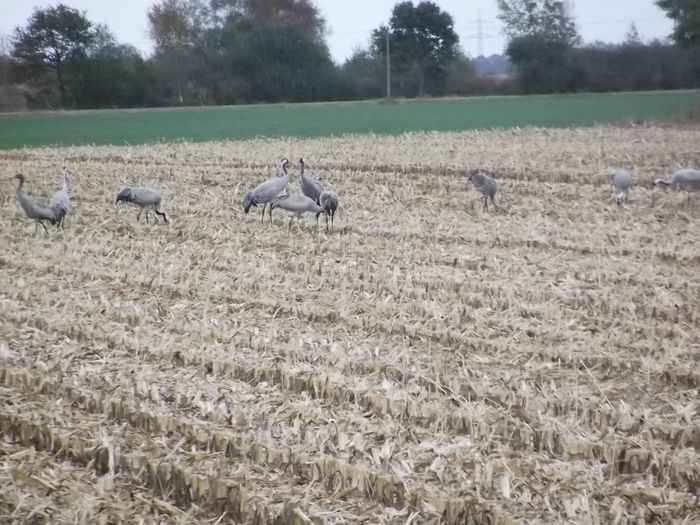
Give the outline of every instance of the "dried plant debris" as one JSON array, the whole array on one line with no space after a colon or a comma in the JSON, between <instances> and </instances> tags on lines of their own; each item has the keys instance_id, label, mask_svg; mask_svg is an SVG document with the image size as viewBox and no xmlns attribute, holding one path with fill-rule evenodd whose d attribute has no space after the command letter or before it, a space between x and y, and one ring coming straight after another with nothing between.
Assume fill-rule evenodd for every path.
<instances>
[{"instance_id":1,"label":"dried plant debris","mask_svg":"<svg viewBox=\"0 0 700 525\"><path fill-rule=\"evenodd\" d=\"M700 166L700 131L692 129L605 128L409 134L395 137L350 136L328 139L272 139L190 144L26 149L0 153L3 174L25 173L35 196L47 199L55 189L64 162L73 171L72 208L63 230L36 233L15 202L14 183L6 180L0 207L0 523L64 523L451 524L700 522L700 299L700 216L697 198L647 184L682 167ZM311 217L287 233L287 216L275 209L272 226L241 209L245 192L273 175L282 157L304 158L314 176L341 196L332 232ZM116 190L128 184L158 187L171 220L168 225L136 222L134 210L113 205ZM486 210L465 176L473 169L487 170L498 182L498 210ZM609 177L616 166L630 169L635 179L625 206L616 206ZM299 191L298 166L292 166L289 191Z\"/></svg>"}]
</instances>

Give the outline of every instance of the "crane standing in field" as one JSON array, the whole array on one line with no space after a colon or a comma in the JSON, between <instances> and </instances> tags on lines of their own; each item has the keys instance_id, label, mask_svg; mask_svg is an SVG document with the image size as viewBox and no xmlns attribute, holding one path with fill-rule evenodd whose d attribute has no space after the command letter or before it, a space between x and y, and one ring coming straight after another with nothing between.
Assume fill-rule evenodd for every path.
<instances>
[{"instance_id":1,"label":"crane standing in field","mask_svg":"<svg viewBox=\"0 0 700 525\"><path fill-rule=\"evenodd\" d=\"M334 216L338 207L339 197L337 193L333 191L327 190L321 193L320 198L320 206L323 212L317 212L316 217L317 223L320 214L324 212L326 223L326 232L330 231L328 225L330 215L331 230L333 227Z\"/></svg>"},{"instance_id":2,"label":"crane standing in field","mask_svg":"<svg viewBox=\"0 0 700 525\"><path fill-rule=\"evenodd\" d=\"M165 224L169 222L168 218L166 213L160 210L162 197L159 191L149 187L123 187L118 193L116 200L116 204L123 202L132 203L140 207L137 219L139 222L142 211L146 210L146 222L149 222L148 210L152 207L156 214L163 217Z\"/></svg>"},{"instance_id":3,"label":"crane standing in field","mask_svg":"<svg viewBox=\"0 0 700 525\"><path fill-rule=\"evenodd\" d=\"M263 204L262 217L262 221L264 221L265 210L268 204L272 202L287 185L291 176L287 171L288 159L283 158L281 162L281 166L283 173L283 177L276 177L263 182L253 189L245 194L243 203L244 211L247 215L251 207L261 203ZM270 206L270 222L272 222L272 206Z\"/></svg>"},{"instance_id":4,"label":"crane standing in field","mask_svg":"<svg viewBox=\"0 0 700 525\"><path fill-rule=\"evenodd\" d=\"M621 205L623 201L627 203L629 189L632 183L632 178L630 172L625 169L616 169L611 180L613 186L616 191L615 199L618 205Z\"/></svg>"},{"instance_id":5,"label":"crane standing in field","mask_svg":"<svg viewBox=\"0 0 700 525\"><path fill-rule=\"evenodd\" d=\"M27 217L35 221L35 234L38 230L39 223L48 235L48 230L42 221L49 221L52 225L57 223L57 219L54 210L49 206L30 197L23 191L23 187L25 180L23 174L19 173L14 178L19 181L16 193L16 197Z\"/></svg>"},{"instance_id":6,"label":"crane standing in field","mask_svg":"<svg viewBox=\"0 0 700 525\"><path fill-rule=\"evenodd\" d=\"M50 204L50 206L54 211L57 221L57 228L60 226L63 230L65 217L70 210L70 180L69 175L71 173L64 165L63 170L63 186L61 190L55 194Z\"/></svg>"},{"instance_id":7,"label":"crane standing in field","mask_svg":"<svg viewBox=\"0 0 700 525\"><path fill-rule=\"evenodd\" d=\"M492 177L482 170L477 169L470 172L468 179L477 191L483 195L485 210L488 210L488 200L490 199L495 209L499 209L498 208L495 202L495 196L497 189L497 183Z\"/></svg>"},{"instance_id":8,"label":"crane standing in field","mask_svg":"<svg viewBox=\"0 0 700 525\"><path fill-rule=\"evenodd\" d=\"M300 165L300 185L303 194L312 199L318 204L320 205L320 197L324 190L323 185L318 181L305 174L305 164L302 157L299 161Z\"/></svg>"},{"instance_id":9,"label":"crane standing in field","mask_svg":"<svg viewBox=\"0 0 700 525\"><path fill-rule=\"evenodd\" d=\"M321 183L305 174L305 164L303 158L299 158L300 168L300 184L303 194L314 200L315 203L323 208L321 201L321 196L324 192L324 188ZM318 220L320 213L316 213L316 222L318 226ZM328 222L328 218L326 215L326 222Z\"/></svg>"},{"instance_id":10,"label":"crane standing in field","mask_svg":"<svg viewBox=\"0 0 700 525\"><path fill-rule=\"evenodd\" d=\"M314 202L312 198L302 194L294 194L290 195L283 195L274 199L270 206L270 215L274 208L280 208L289 212L290 212L291 216L288 228L288 231L291 231L291 226L295 216L299 221L302 215L309 212L319 214L324 212L323 208Z\"/></svg>"},{"instance_id":11,"label":"crane standing in field","mask_svg":"<svg viewBox=\"0 0 700 525\"><path fill-rule=\"evenodd\" d=\"M692 169L684 169L674 172L670 179L666 179L666 180L658 178L652 183L655 188L658 184L669 186L675 186L688 192L688 203L690 199L690 192L700 191L700 171Z\"/></svg>"}]
</instances>

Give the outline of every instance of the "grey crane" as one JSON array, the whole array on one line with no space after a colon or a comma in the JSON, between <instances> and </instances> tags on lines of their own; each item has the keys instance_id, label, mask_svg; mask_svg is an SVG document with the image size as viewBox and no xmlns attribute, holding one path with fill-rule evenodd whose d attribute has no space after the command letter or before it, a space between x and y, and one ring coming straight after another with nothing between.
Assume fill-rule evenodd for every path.
<instances>
[{"instance_id":1,"label":"grey crane","mask_svg":"<svg viewBox=\"0 0 700 525\"><path fill-rule=\"evenodd\" d=\"M61 190L55 194L49 206L53 209L57 219L56 227L64 228L64 223L65 217L70 210L70 180L69 175L73 175L64 165L63 170L63 186Z\"/></svg>"},{"instance_id":2,"label":"grey crane","mask_svg":"<svg viewBox=\"0 0 700 525\"><path fill-rule=\"evenodd\" d=\"M495 202L495 196L497 189L497 184L495 180L483 170L476 169L471 171L468 177L468 179L472 184L476 190L484 196L484 205L486 210L488 210L488 199L490 199L495 209L499 209L498 208Z\"/></svg>"},{"instance_id":3,"label":"grey crane","mask_svg":"<svg viewBox=\"0 0 700 525\"><path fill-rule=\"evenodd\" d=\"M39 223L48 235L48 230L44 224L44 220L56 225L57 219L54 210L49 206L34 199L26 194L23 190L23 186L25 182L25 178L23 174L19 173L13 178L18 179L19 183L16 192L16 197L27 217L35 221L35 234L38 230Z\"/></svg>"},{"instance_id":4,"label":"grey crane","mask_svg":"<svg viewBox=\"0 0 700 525\"><path fill-rule=\"evenodd\" d=\"M302 194L293 194L289 195L283 195L278 197L273 200L270 206L270 215L274 208L280 208L287 211L291 214L288 230L291 231L291 226L295 217L300 220L302 215L306 213L325 213L322 207L314 202L312 198Z\"/></svg>"},{"instance_id":5,"label":"grey crane","mask_svg":"<svg viewBox=\"0 0 700 525\"><path fill-rule=\"evenodd\" d=\"M263 204L262 217L263 222L266 206L270 203L282 192L289 182L290 175L287 171L288 159L284 158L281 161L281 166L283 173L283 177L275 177L260 184L252 190L247 192L244 197L243 207L246 214L248 213L251 207L261 203ZM270 223L272 220L272 207L270 207Z\"/></svg>"},{"instance_id":6,"label":"grey crane","mask_svg":"<svg viewBox=\"0 0 700 525\"><path fill-rule=\"evenodd\" d=\"M668 186L675 186L688 192L700 191L700 171L692 169L684 169L674 172L670 179L656 179L653 183L654 187L660 184ZM690 199L690 193L688 193L688 202Z\"/></svg>"},{"instance_id":7,"label":"grey crane","mask_svg":"<svg viewBox=\"0 0 700 525\"><path fill-rule=\"evenodd\" d=\"M165 224L169 222L168 218L166 213L160 210L162 199L161 193L157 190L149 187L124 187L117 193L116 204L122 202L135 204L140 208L137 217L138 222L142 212L146 210L146 222L149 223L148 212L152 207L156 214L163 217Z\"/></svg>"},{"instance_id":8,"label":"grey crane","mask_svg":"<svg viewBox=\"0 0 700 525\"><path fill-rule=\"evenodd\" d=\"M324 190L323 185L318 181L305 174L305 164L303 158L299 158L300 168L300 185L303 194L313 199L315 203L320 205L320 197Z\"/></svg>"},{"instance_id":9,"label":"grey crane","mask_svg":"<svg viewBox=\"0 0 700 525\"><path fill-rule=\"evenodd\" d=\"M618 205L621 205L623 201L627 203L629 189L632 183L632 177L630 172L625 169L616 169L612 177L611 183L616 191L615 199Z\"/></svg>"},{"instance_id":10,"label":"grey crane","mask_svg":"<svg viewBox=\"0 0 700 525\"><path fill-rule=\"evenodd\" d=\"M326 190L321 193L320 198L320 205L322 212L317 212L316 217L317 223L319 215L323 212L325 215L326 225L326 231L329 231L328 223L330 215L331 230L333 227L334 216L338 207L339 197L337 193L330 190Z\"/></svg>"}]
</instances>

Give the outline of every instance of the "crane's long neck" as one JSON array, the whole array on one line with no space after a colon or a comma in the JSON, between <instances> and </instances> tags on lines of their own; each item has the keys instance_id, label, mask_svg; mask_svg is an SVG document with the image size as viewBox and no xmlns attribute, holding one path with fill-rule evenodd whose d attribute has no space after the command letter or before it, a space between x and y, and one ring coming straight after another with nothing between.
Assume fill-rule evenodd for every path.
<instances>
[{"instance_id":1,"label":"crane's long neck","mask_svg":"<svg viewBox=\"0 0 700 525\"><path fill-rule=\"evenodd\" d=\"M23 178L19 178L18 181L17 193L19 196L22 192L23 187L24 183L24 179Z\"/></svg>"},{"instance_id":2,"label":"crane's long neck","mask_svg":"<svg viewBox=\"0 0 700 525\"><path fill-rule=\"evenodd\" d=\"M63 185L63 189L67 194L70 190L70 183L68 175L65 171L64 174L64 180Z\"/></svg>"}]
</instances>

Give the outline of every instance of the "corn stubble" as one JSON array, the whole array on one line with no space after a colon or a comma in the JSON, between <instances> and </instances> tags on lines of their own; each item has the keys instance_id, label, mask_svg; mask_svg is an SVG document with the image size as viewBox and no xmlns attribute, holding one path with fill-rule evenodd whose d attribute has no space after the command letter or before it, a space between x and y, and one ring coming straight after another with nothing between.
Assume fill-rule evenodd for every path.
<instances>
[{"instance_id":1,"label":"corn stubble","mask_svg":"<svg viewBox=\"0 0 700 525\"><path fill-rule=\"evenodd\" d=\"M0 521L70 523L402 523L462 524L694 522L700 520L699 312L700 218L696 201L674 191L652 190L645 183L679 167L700 165L697 129L597 128L581 130L522 130L322 139L274 139L198 144L22 150L0 153L3 174L26 173L31 195L47 197L57 188L63 161L74 171L74 208L63 231L37 236L15 202L13 182L0 195L0 362L2 454L0 458ZM343 192L335 230L329 234L311 218L287 234L285 215L275 213L272 228L240 208L245 191L273 174L280 157L305 157L314 176ZM135 208L114 206L115 190L129 182L163 189L163 207L173 219L168 226L137 223ZM496 173L500 211L487 213L463 174L476 166ZM636 181L626 208L613 203L608 170L618 166L631 168ZM292 188L298 189L298 171L293 167Z\"/></svg>"}]
</instances>

